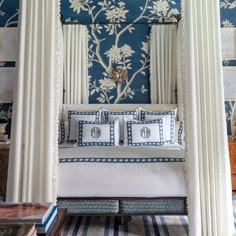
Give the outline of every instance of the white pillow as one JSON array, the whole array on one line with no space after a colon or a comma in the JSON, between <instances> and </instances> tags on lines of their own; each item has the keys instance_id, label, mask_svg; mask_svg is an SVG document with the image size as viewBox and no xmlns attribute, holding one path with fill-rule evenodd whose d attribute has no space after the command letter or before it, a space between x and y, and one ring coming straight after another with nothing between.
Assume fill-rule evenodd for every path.
<instances>
[{"instance_id":1,"label":"white pillow","mask_svg":"<svg viewBox=\"0 0 236 236\"><path fill-rule=\"evenodd\" d=\"M175 142L175 125L176 109L168 111L146 111L141 108L139 116L141 121L155 120L158 119L162 118L164 115L166 118L167 119L163 120L163 132L165 144L166 143L174 144Z\"/></svg>"},{"instance_id":2,"label":"white pillow","mask_svg":"<svg viewBox=\"0 0 236 236\"><path fill-rule=\"evenodd\" d=\"M71 142L76 142L77 140L77 130L78 122L75 120L82 120L86 121L99 122L100 112L98 111L68 111L68 128L69 126L68 135L68 141Z\"/></svg>"},{"instance_id":3,"label":"white pillow","mask_svg":"<svg viewBox=\"0 0 236 236\"><path fill-rule=\"evenodd\" d=\"M124 135L125 133L124 145L133 146L159 146L164 145L163 130L163 119L160 119L148 121L136 121L130 120L126 117L124 117Z\"/></svg>"},{"instance_id":4,"label":"white pillow","mask_svg":"<svg viewBox=\"0 0 236 236\"><path fill-rule=\"evenodd\" d=\"M116 120L105 123L100 123L85 121L78 121L78 146L118 146L119 144L119 119L114 119Z\"/></svg>"},{"instance_id":5,"label":"white pillow","mask_svg":"<svg viewBox=\"0 0 236 236\"><path fill-rule=\"evenodd\" d=\"M124 139L124 118L125 116L131 120L138 120L138 112L137 110L133 111L111 111L103 109L102 110L102 121L105 123L109 121L112 121L116 119L117 118L119 119L120 131L120 140L123 141Z\"/></svg>"}]
</instances>

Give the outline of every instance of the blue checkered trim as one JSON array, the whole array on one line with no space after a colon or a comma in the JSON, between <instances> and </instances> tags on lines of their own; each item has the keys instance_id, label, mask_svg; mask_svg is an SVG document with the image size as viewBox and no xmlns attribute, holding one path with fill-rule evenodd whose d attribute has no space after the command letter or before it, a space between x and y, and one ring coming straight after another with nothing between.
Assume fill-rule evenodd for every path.
<instances>
[{"instance_id":1,"label":"blue checkered trim","mask_svg":"<svg viewBox=\"0 0 236 236\"><path fill-rule=\"evenodd\" d=\"M110 126L110 142L83 142L83 125L86 124L92 124L96 125L98 123L94 122L84 121L79 121L78 136L78 146L114 146L115 144L114 126L114 122L113 121L106 123L106 125L109 124Z\"/></svg>"},{"instance_id":2,"label":"blue checkered trim","mask_svg":"<svg viewBox=\"0 0 236 236\"><path fill-rule=\"evenodd\" d=\"M161 119L157 119L159 120L145 121L141 122L129 121L127 123L127 130L128 142L128 146L159 146L164 145L163 132L163 120ZM134 143L132 139L132 125L135 124L159 124L160 142L144 142Z\"/></svg>"},{"instance_id":3,"label":"blue checkered trim","mask_svg":"<svg viewBox=\"0 0 236 236\"><path fill-rule=\"evenodd\" d=\"M60 123L60 138L61 136L60 144L65 142L65 128L63 119Z\"/></svg>"},{"instance_id":4,"label":"blue checkered trim","mask_svg":"<svg viewBox=\"0 0 236 236\"><path fill-rule=\"evenodd\" d=\"M185 162L185 159L183 158L170 158L160 157L138 158L97 158L91 157L83 158L79 158L73 157L75 158L63 158L59 159L59 163L76 163L80 162L91 163L131 163L161 163L180 162Z\"/></svg>"},{"instance_id":5,"label":"blue checkered trim","mask_svg":"<svg viewBox=\"0 0 236 236\"><path fill-rule=\"evenodd\" d=\"M183 122L180 122L180 124L178 132L178 142L181 146L183 143L183 137L182 139L183 130L184 126L183 128Z\"/></svg>"},{"instance_id":6,"label":"blue checkered trim","mask_svg":"<svg viewBox=\"0 0 236 236\"><path fill-rule=\"evenodd\" d=\"M175 142L174 138L175 128L175 112L173 111L142 111L141 109L141 121L144 121L145 120L145 116L148 115L169 115L171 116L170 129L170 138L171 136L170 140L165 140L165 144L166 143L174 144Z\"/></svg>"},{"instance_id":7,"label":"blue checkered trim","mask_svg":"<svg viewBox=\"0 0 236 236\"><path fill-rule=\"evenodd\" d=\"M92 112L88 111L87 112L85 111L86 112L78 111L68 111L68 143L76 143L77 140L69 140L70 134L70 129L71 115L80 115L95 116L95 118L94 122L99 122L99 118L100 112L98 111L90 111Z\"/></svg>"},{"instance_id":8,"label":"blue checkered trim","mask_svg":"<svg viewBox=\"0 0 236 236\"><path fill-rule=\"evenodd\" d=\"M115 112L111 111L104 111L104 122L110 121L109 120L109 115L125 116L126 115L133 115L133 119L137 120L138 116L137 115L137 111L119 111Z\"/></svg>"}]
</instances>

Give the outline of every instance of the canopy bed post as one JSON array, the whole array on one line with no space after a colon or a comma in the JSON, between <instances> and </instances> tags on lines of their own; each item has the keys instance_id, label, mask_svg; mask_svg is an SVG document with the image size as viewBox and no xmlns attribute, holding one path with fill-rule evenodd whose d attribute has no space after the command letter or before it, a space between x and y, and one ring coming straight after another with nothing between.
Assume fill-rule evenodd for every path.
<instances>
[{"instance_id":1,"label":"canopy bed post","mask_svg":"<svg viewBox=\"0 0 236 236\"><path fill-rule=\"evenodd\" d=\"M18 74L14 92L13 109L13 122L9 163L7 194L7 202L53 202L56 198L56 184L58 153L57 143L58 137L57 129L58 131L59 91L60 64L62 55L60 41L62 35L59 15L60 7L59 1L44 0L40 1L22 0L20 5L19 36L20 40L19 43Z\"/></svg>"},{"instance_id":2,"label":"canopy bed post","mask_svg":"<svg viewBox=\"0 0 236 236\"><path fill-rule=\"evenodd\" d=\"M183 27L184 45L183 49L184 63L185 105L185 126L187 138L186 139L188 182L188 205L190 225L189 229L191 235L201 236L212 235L220 236L233 235L233 222L232 193L230 176L229 159L225 121L222 68L222 60L220 46L220 30L219 1L211 0L188 0L183 2Z\"/></svg>"}]
</instances>

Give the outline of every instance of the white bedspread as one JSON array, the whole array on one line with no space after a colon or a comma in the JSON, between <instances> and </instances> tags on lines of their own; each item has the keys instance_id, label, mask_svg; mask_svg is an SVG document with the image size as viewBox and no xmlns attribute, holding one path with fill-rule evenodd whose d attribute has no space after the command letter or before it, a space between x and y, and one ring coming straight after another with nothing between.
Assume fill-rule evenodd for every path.
<instances>
[{"instance_id":1,"label":"white bedspread","mask_svg":"<svg viewBox=\"0 0 236 236\"><path fill-rule=\"evenodd\" d=\"M185 171L183 159L184 157L184 150L174 145L170 148L162 147L128 147L124 146L104 147L68 147L59 149L59 157L60 159L58 177L58 197L150 197L186 197L185 175L184 172Z\"/></svg>"}]
</instances>

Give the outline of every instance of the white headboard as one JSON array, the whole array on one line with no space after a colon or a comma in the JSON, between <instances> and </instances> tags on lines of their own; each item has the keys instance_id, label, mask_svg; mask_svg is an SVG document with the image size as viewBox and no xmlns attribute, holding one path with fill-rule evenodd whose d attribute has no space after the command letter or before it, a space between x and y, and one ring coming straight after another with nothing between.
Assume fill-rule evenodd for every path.
<instances>
[{"instance_id":1,"label":"white headboard","mask_svg":"<svg viewBox=\"0 0 236 236\"><path fill-rule=\"evenodd\" d=\"M63 114L64 112L64 119L68 119L67 118L68 111L97 111L101 108L110 109L108 110L115 111L127 111L134 110L139 107L141 107L145 109L145 110L158 111L173 110L171 109L177 108L177 104L63 104L62 109Z\"/></svg>"}]
</instances>

